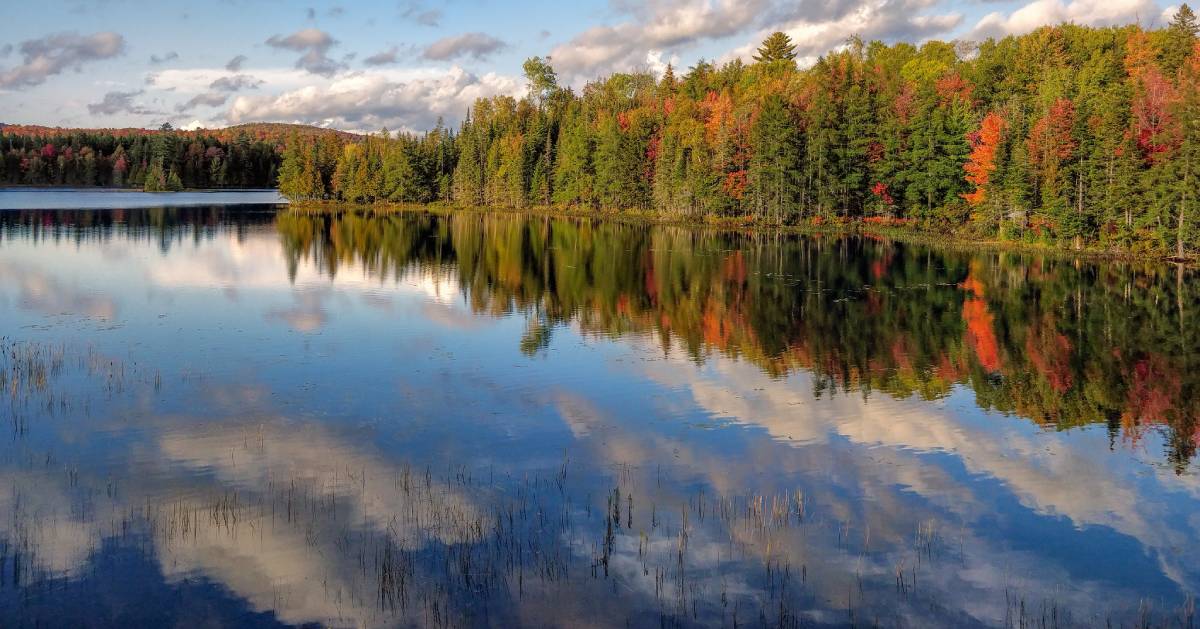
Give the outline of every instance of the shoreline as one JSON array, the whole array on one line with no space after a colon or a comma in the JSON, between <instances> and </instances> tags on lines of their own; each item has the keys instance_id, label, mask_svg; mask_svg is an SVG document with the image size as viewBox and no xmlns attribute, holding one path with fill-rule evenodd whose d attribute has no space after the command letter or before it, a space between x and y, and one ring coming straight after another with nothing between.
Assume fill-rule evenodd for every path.
<instances>
[{"instance_id":1,"label":"shoreline","mask_svg":"<svg viewBox=\"0 0 1200 629\"><path fill-rule=\"evenodd\" d=\"M842 223L781 225L749 221L743 218L694 218L670 216L650 211L615 211L571 209L551 206L532 206L525 208L492 208L454 205L442 203L418 204L394 203L356 204L337 201L301 201L288 203L287 211L348 212L387 214L402 212L420 212L436 214L470 213L479 214L499 213L556 218L598 219L645 225L662 225L714 230L726 233L796 235L853 235L882 237L917 245L973 250L984 249L995 252L1051 255L1060 258L1133 262L1146 262L1194 267L1200 264L1200 257L1193 255L1181 259L1169 254L1150 252L1145 253L1089 247L1075 250L1042 243L975 238L964 234L938 232L915 228L871 224L860 219Z\"/></svg>"}]
</instances>

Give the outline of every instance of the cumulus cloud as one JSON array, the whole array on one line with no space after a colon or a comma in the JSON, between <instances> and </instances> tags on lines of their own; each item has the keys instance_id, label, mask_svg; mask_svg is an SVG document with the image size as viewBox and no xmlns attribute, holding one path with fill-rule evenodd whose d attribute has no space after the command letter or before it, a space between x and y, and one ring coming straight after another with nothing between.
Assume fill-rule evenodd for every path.
<instances>
[{"instance_id":1,"label":"cumulus cloud","mask_svg":"<svg viewBox=\"0 0 1200 629\"><path fill-rule=\"evenodd\" d=\"M179 54L174 51L170 51L162 55L152 54L150 58L150 63L156 65L179 59Z\"/></svg>"},{"instance_id":2,"label":"cumulus cloud","mask_svg":"<svg viewBox=\"0 0 1200 629\"><path fill-rule=\"evenodd\" d=\"M1066 3L1061 0L1035 0L1006 15L1001 12L992 12L981 18L969 35L974 39L982 39L1027 33L1043 25L1067 22L1092 26L1103 26L1136 22L1141 18L1158 15L1159 9L1153 0L1074 0Z\"/></svg>"},{"instance_id":3,"label":"cumulus cloud","mask_svg":"<svg viewBox=\"0 0 1200 629\"><path fill-rule=\"evenodd\" d=\"M855 34L866 40L903 41L917 42L946 34L962 24L962 14L955 12L927 14L926 10L938 5L932 0L869 0L861 3L837 2L819 5L811 0L806 0L801 7L813 4L813 11L806 14L799 9L783 16L793 18L783 23L782 30L791 37L802 60L809 61L843 44L849 34ZM774 29L764 28L743 46L733 51L730 56L748 60L766 36Z\"/></svg>"},{"instance_id":4,"label":"cumulus cloud","mask_svg":"<svg viewBox=\"0 0 1200 629\"><path fill-rule=\"evenodd\" d=\"M645 63L649 70L657 77L661 78L665 73L668 65L679 66L680 60L677 55L665 59L663 51L653 50L648 52L645 58Z\"/></svg>"},{"instance_id":5,"label":"cumulus cloud","mask_svg":"<svg viewBox=\"0 0 1200 629\"><path fill-rule=\"evenodd\" d=\"M306 28L287 36L275 35L266 40L266 44L274 48L303 53L294 65L311 73L330 78L340 70L345 68L345 64L328 57L328 51L339 42L327 33L315 28Z\"/></svg>"},{"instance_id":6,"label":"cumulus cloud","mask_svg":"<svg viewBox=\"0 0 1200 629\"><path fill-rule=\"evenodd\" d=\"M399 49L395 46L383 51L379 52L364 59L363 64L370 66L376 66L392 64L398 62L398 55Z\"/></svg>"},{"instance_id":7,"label":"cumulus cloud","mask_svg":"<svg viewBox=\"0 0 1200 629\"><path fill-rule=\"evenodd\" d=\"M947 33L958 27L963 17L955 12L936 13L937 0L649 0L642 2L620 0L614 5L626 18L617 24L593 26L553 49L550 55L557 70L569 80L589 79L601 73L657 68L657 59L668 58L705 42L744 38L743 43L733 48L724 58L749 58L762 39L772 31L783 30L791 35L801 56L816 56L843 44L848 35L858 34L865 38L918 40Z\"/></svg>"},{"instance_id":8,"label":"cumulus cloud","mask_svg":"<svg viewBox=\"0 0 1200 629\"><path fill-rule=\"evenodd\" d=\"M117 56L125 50L125 39L115 32L102 32L89 35L82 35L72 32L64 32L22 42L19 47L22 58L21 64L6 70L0 70L0 88L17 88L35 86L43 83L50 77L70 68L80 71L84 64Z\"/></svg>"},{"instance_id":9,"label":"cumulus cloud","mask_svg":"<svg viewBox=\"0 0 1200 629\"><path fill-rule=\"evenodd\" d=\"M247 56L239 54L229 60L225 66L225 68L231 72L239 72L247 60Z\"/></svg>"},{"instance_id":10,"label":"cumulus cloud","mask_svg":"<svg viewBox=\"0 0 1200 629\"><path fill-rule=\"evenodd\" d=\"M472 32L443 38L435 42L426 48L422 56L432 60L449 60L464 57L469 57L479 60L485 59L491 55L504 49L508 44L496 38L481 32Z\"/></svg>"},{"instance_id":11,"label":"cumulus cloud","mask_svg":"<svg viewBox=\"0 0 1200 629\"><path fill-rule=\"evenodd\" d=\"M126 113L142 115L157 113L134 102L135 98L143 94L142 90L124 92L120 91L111 91L105 94L100 102L90 104L86 107L92 115L114 115L120 113Z\"/></svg>"},{"instance_id":12,"label":"cumulus cloud","mask_svg":"<svg viewBox=\"0 0 1200 629\"><path fill-rule=\"evenodd\" d=\"M246 89L255 89L262 85L263 81L252 76L244 74L218 78L209 85L210 89L219 91L234 92Z\"/></svg>"},{"instance_id":13,"label":"cumulus cloud","mask_svg":"<svg viewBox=\"0 0 1200 629\"><path fill-rule=\"evenodd\" d=\"M254 121L297 122L348 129L375 130L385 126L394 129L422 130L432 128L439 117L457 119L475 99L500 94L521 95L525 82L517 77L489 74L478 76L457 67L446 70L356 72L323 85L310 85L272 96L240 96L234 100L226 116L231 124Z\"/></svg>"},{"instance_id":14,"label":"cumulus cloud","mask_svg":"<svg viewBox=\"0 0 1200 629\"><path fill-rule=\"evenodd\" d=\"M689 0L674 2L663 0L650 0L643 3L621 3L617 7L627 13L629 19L616 25L603 25L592 27L552 50L551 57L557 70L569 76L589 78L599 72L627 70L641 66L648 51L674 51L701 41L731 36L757 25L760 18L772 10L769 0Z\"/></svg>"}]
</instances>

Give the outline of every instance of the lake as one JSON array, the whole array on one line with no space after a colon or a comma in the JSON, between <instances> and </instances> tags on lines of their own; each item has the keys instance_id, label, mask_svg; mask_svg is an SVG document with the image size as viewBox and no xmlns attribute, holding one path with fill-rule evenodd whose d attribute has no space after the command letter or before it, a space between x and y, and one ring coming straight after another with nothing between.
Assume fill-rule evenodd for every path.
<instances>
[{"instance_id":1,"label":"lake","mask_svg":"<svg viewBox=\"0 0 1200 629\"><path fill-rule=\"evenodd\" d=\"M128 209L223 205L228 206L262 204L286 204L285 199L275 190L218 190L151 193L125 189L81 188L0 188L0 210L63 209L81 208L96 209Z\"/></svg>"},{"instance_id":2,"label":"lake","mask_svg":"<svg viewBox=\"0 0 1200 629\"><path fill-rule=\"evenodd\" d=\"M926 247L873 238L738 233L502 213L308 213L243 197L245 204L116 208L107 193L58 193L51 206L0 212L0 614L5 626L327 625L550 626L1190 626L1200 577L1200 487L1195 460L1200 414L1200 289L1195 272L1171 266Z\"/></svg>"}]
</instances>

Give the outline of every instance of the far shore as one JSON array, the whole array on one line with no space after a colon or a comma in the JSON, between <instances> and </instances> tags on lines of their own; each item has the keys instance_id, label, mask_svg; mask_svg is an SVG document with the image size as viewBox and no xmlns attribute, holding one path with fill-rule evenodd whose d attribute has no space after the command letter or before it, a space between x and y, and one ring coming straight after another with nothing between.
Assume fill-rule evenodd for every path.
<instances>
[{"instance_id":1,"label":"far shore","mask_svg":"<svg viewBox=\"0 0 1200 629\"><path fill-rule=\"evenodd\" d=\"M1076 249L1049 242L987 239L963 232L942 232L898 221L853 219L808 221L799 223L783 224L757 220L753 217L695 217L671 215L641 209L614 211L552 206L531 206L524 208L496 208L452 205L447 203L413 204L390 203L354 204L337 201L288 201L284 199L279 203L289 205L289 211L338 213L347 212L384 214L398 212L423 212L439 214L462 213L502 213L552 217L598 219L637 224L672 225L732 232L763 234L812 234L857 235L886 238L916 244L963 249L1047 254L1065 258L1101 259L1196 265L1200 260L1196 255L1181 259L1167 253L1152 251L1136 251L1088 246ZM82 187L62 185L4 185L0 191L59 191L142 193L158 197L190 193L278 192L276 188L210 188L163 192L146 192L140 188L105 187L101 186Z\"/></svg>"}]
</instances>

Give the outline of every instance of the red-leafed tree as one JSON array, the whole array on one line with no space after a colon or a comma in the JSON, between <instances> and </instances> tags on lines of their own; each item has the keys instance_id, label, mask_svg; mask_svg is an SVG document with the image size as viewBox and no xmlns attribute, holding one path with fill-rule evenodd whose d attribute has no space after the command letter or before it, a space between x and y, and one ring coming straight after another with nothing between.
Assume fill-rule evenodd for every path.
<instances>
[{"instance_id":1,"label":"red-leafed tree","mask_svg":"<svg viewBox=\"0 0 1200 629\"><path fill-rule=\"evenodd\" d=\"M1162 158L1172 147L1174 142L1170 130L1172 124L1171 109L1177 97L1175 88L1156 64L1157 51L1152 44L1147 33L1139 30L1130 36L1127 45L1125 68L1133 89L1132 114L1135 138L1145 160L1152 163Z\"/></svg>"},{"instance_id":2,"label":"red-leafed tree","mask_svg":"<svg viewBox=\"0 0 1200 629\"><path fill-rule=\"evenodd\" d=\"M1002 140L1007 123L1001 115L995 112L990 112L982 120L979 129L967 136L972 148L968 161L964 166L967 181L975 185L976 189L972 192L962 195L970 205L980 205L986 199L986 188L990 182L991 176L996 167L996 154Z\"/></svg>"},{"instance_id":3,"label":"red-leafed tree","mask_svg":"<svg viewBox=\"0 0 1200 629\"><path fill-rule=\"evenodd\" d=\"M1075 116L1075 108L1073 102L1066 98L1059 98L1052 103L1045 114L1034 123L1026 144L1030 162L1035 173L1043 207L1052 211L1061 209L1065 204L1067 192L1063 169L1066 161L1071 158L1078 144L1072 134Z\"/></svg>"}]
</instances>

